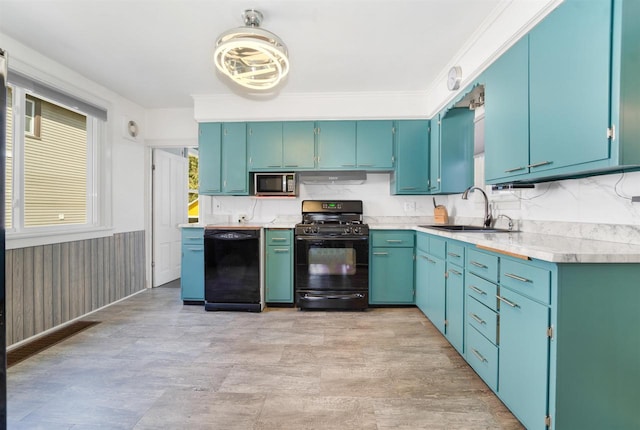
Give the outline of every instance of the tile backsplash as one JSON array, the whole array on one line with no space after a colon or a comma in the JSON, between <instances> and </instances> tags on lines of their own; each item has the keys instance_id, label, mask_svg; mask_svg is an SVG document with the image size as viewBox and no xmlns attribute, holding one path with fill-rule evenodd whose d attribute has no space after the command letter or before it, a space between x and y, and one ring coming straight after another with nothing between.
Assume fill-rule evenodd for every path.
<instances>
[{"instance_id":1,"label":"tile backsplash","mask_svg":"<svg viewBox=\"0 0 640 430\"><path fill-rule=\"evenodd\" d=\"M493 192L486 187L494 217L501 214L511 217L519 230L640 244L640 203L631 203L631 196L640 196L640 171L537 184L534 189ZM237 214L246 214L251 222L268 223L276 221L295 222L300 221L300 209L302 200L309 199L363 200L365 216L372 222L396 222L403 219L413 222L431 222L433 214L433 199L447 207L451 221L481 223L484 203L478 193L472 193L468 200L462 200L460 194L445 196L398 196L390 195L389 173L368 173L365 183L357 185L320 185L300 184L300 195L295 198L256 198L252 197L202 196L203 223L234 222ZM500 219L500 226L506 222Z\"/></svg>"}]
</instances>

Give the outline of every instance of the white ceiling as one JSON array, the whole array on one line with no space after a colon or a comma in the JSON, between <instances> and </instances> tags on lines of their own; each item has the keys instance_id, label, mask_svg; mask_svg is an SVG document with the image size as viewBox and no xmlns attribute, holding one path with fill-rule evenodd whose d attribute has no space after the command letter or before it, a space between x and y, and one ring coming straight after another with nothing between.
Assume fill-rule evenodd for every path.
<instances>
[{"instance_id":1,"label":"white ceiling","mask_svg":"<svg viewBox=\"0 0 640 430\"><path fill-rule=\"evenodd\" d=\"M425 92L450 64L452 60L483 22L504 0L223 0L0 0L0 32L53 59L145 108L177 108L193 106L192 94L230 95L236 92L213 67L212 54L217 36L225 30L243 25L241 14L245 8L259 9L265 16L261 27L278 34L288 46L291 62L290 76L279 90L280 94L362 92Z\"/></svg>"}]
</instances>

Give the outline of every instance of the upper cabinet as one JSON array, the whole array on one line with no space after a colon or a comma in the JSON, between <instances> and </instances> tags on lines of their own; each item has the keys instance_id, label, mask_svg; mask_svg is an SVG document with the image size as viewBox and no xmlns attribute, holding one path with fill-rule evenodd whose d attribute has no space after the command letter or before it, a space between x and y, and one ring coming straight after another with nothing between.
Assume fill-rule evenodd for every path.
<instances>
[{"instance_id":1,"label":"upper cabinet","mask_svg":"<svg viewBox=\"0 0 640 430\"><path fill-rule=\"evenodd\" d=\"M640 61L637 50L637 42L640 38L640 2L632 0L565 0L562 4L500 58L486 72L486 115L485 119L486 181L490 183L517 181L532 182L551 179L607 173L626 167L637 168L640 163L640 111L637 107L640 93L637 77L640 73Z\"/></svg>"},{"instance_id":2,"label":"upper cabinet","mask_svg":"<svg viewBox=\"0 0 640 430\"><path fill-rule=\"evenodd\" d=\"M438 193L443 194L461 193L473 184L473 160L475 125L475 111L466 106L449 109L440 119L440 145L439 149L440 167L439 188ZM430 154L434 155L433 149Z\"/></svg>"},{"instance_id":3,"label":"upper cabinet","mask_svg":"<svg viewBox=\"0 0 640 430\"><path fill-rule=\"evenodd\" d=\"M200 123L199 128L199 178L200 194L207 195L217 194L236 195L248 195L247 157L246 148L246 123Z\"/></svg>"},{"instance_id":4,"label":"upper cabinet","mask_svg":"<svg viewBox=\"0 0 640 430\"><path fill-rule=\"evenodd\" d=\"M429 120L400 120L396 122L394 147L395 157L395 168L390 181L392 194L428 194L429 168Z\"/></svg>"},{"instance_id":5,"label":"upper cabinet","mask_svg":"<svg viewBox=\"0 0 640 430\"><path fill-rule=\"evenodd\" d=\"M529 33L530 161L529 165L532 174L543 171L609 158L609 141L606 130L610 127L609 113L611 44L611 0L567 0Z\"/></svg>"},{"instance_id":6,"label":"upper cabinet","mask_svg":"<svg viewBox=\"0 0 640 430\"><path fill-rule=\"evenodd\" d=\"M316 126L317 150L317 166L321 169L354 169L356 166L356 121L317 121Z\"/></svg>"},{"instance_id":7,"label":"upper cabinet","mask_svg":"<svg viewBox=\"0 0 640 430\"><path fill-rule=\"evenodd\" d=\"M394 125L392 120L381 120L377 121L357 121L356 126L356 163L358 168L365 169L372 169L389 170L393 168L393 141Z\"/></svg>"},{"instance_id":8,"label":"upper cabinet","mask_svg":"<svg viewBox=\"0 0 640 430\"><path fill-rule=\"evenodd\" d=\"M529 52L528 37L527 35L498 59L485 74L485 176L487 181L498 181L517 180L517 177L529 173L529 81L528 74Z\"/></svg>"},{"instance_id":9,"label":"upper cabinet","mask_svg":"<svg viewBox=\"0 0 640 430\"><path fill-rule=\"evenodd\" d=\"M440 192L441 176L440 144L441 140L441 113L437 113L431 120L430 127L429 164L428 175L428 191L431 193L436 194Z\"/></svg>"},{"instance_id":10,"label":"upper cabinet","mask_svg":"<svg viewBox=\"0 0 640 430\"><path fill-rule=\"evenodd\" d=\"M315 166L315 121L297 121L295 122L285 122L282 124L283 142L283 167L286 169L298 170L296 169L313 169Z\"/></svg>"},{"instance_id":11,"label":"upper cabinet","mask_svg":"<svg viewBox=\"0 0 640 430\"><path fill-rule=\"evenodd\" d=\"M281 122L251 122L247 124L247 140L248 162L249 170L276 169L283 167L283 130Z\"/></svg>"}]
</instances>

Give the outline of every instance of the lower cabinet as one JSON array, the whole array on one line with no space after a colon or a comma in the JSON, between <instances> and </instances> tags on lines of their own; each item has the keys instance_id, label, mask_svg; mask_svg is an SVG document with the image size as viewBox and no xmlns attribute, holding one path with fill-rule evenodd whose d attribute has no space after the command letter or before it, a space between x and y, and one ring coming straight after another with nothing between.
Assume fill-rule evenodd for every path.
<instances>
[{"instance_id":1,"label":"lower cabinet","mask_svg":"<svg viewBox=\"0 0 640 430\"><path fill-rule=\"evenodd\" d=\"M370 243L369 294L369 303L373 305L415 304L414 287L414 232L407 230L380 230L370 232Z\"/></svg>"},{"instance_id":2,"label":"lower cabinet","mask_svg":"<svg viewBox=\"0 0 640 430\"><path fill-rule=\"evenodd\" d=\"M294 300L293 283L293 231L290 229L267 229L265 235L265 254L266 258L265 269L265 301L268 303L273 303L292 304Z\"/></svg>"},{"instance_id":3,"label":"lower cabinet","mask_svg":"<svg viewBox=\"0 0 640 430\"><path fill-rule=\"evenodd\" d=\"M638 412L640 337L635 335L640 324L640 291L636 280L640 278L640 263L554 263L479 249L473 245L434 235L418 232L416 236L416 304L441 331L438 321L445 317L444 335L479 375L527 429L551 430L594 429L623 429L640 428L640 416ZM445 261L446 269L445 288L441 287L441 278L429 275L437 260ZM458 321L462 321L462 343L460 337ZM446 256L443 260L443 240ZM457 316L462 308L462 320ZM445 292L443 301L440 291Z\"/></svg>"},{"instance_id":4,"label":"lower cabinet","mask_svg":"<svg viewBox=\"0 0 640 430\"><path fill-rule=\"evenodd\" d=\"M181 298L185 304L204 304L204 229L200 228L184 227L182 232L181 278L180 282L181 288Z\"/></svg>"}]
</instances>

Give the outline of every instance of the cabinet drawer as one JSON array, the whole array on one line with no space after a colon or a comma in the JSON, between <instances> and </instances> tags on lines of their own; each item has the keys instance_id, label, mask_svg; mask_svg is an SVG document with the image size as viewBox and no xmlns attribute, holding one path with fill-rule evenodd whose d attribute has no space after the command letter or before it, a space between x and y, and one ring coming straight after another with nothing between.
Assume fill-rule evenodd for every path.
<instances>
[{"instance_id":1,"label":"cabinet drawer","mask_svg":"<svg viewBox=\"0 0 640 430\"><path fill-rule=\"evenodd\" d=\"M502 259L500 273L500 284L531 298L546 304L550 304L550 271L545 269L505 259Z\"/></svg>"},{"instance_id":2,"label":"cabinet drawer","mask_svg":"<svg viewBox=\"0 0 640 430\"><path fill-rule=\"evenodd\" d=\"M493 255L478 251L474 249L468 249L466 268L471 272L476 274L481 277L494 282L498 282L498 256Z\"/></svg>"},{"instance_id":3,"label":"cabinet drawer","mask_svg":"<svg viewBox=\"0 0 640 430\"><path fill-rule=\"evenodd\" d=\"M266 245L291 245L292 241L293 233L291 229L266 229Z\"/></svg>"},{"instance_id":4,"label":"cabinet drawer","mask_svg":"<svg viewBox=\"0 0 640 430\"><path fill-rule=\"evenodd\" d=\"M460 266L464 266L464 255L465 247L458 243L450 242L447 243L447 247L446 258L448 262L454 263Z\"/></svg>"},{"instance_id":5,"label":"cabinet drawer","mask_svg":"<svg viewBox=\"0 0 640 430\"><path fill-rule=\"evenodd\" d=\"M447 241L436 237L431 237L429 244L429 253L434 256L443 259L446 257L446 253Z\"/></svg>"},{"instance_id":6,"label":"cabinet drawer","mask_svg":"<svg viewBox=\"0 0 640 430\"><path fill-rule=\"evenodd\" d=\"M430 236L424 233L417 233L416 236L416 248L427 253L429 252L429 244Z\"/></svg>"},{"instance_id":7,"label":"cabinet drawer","mask_svg":"<svg viewBox=\"0 0 640 430\"><path fill-rule=\"evenodd\" d=\"M182 228L182 242L184 245L189 244L204 244L204 228L193 228L189 227L187 228Z\"/></svg>"},{"instance_id":8,"label":"cabinet drawer","mask_svg":"<svg viewBox=\"0 0 640 430\"><path fill-rule=\"evenodd\" d=\"M409 230L403 231L397 231L391 230L387 231L380 230L376 231L372 231L370 239L373 247L414 247L414 232Z\"/></svg>"},{"instance_id":9,"label":"cabinet drawer","mask_svg":"<svg viewBox=\"0 0 640 430\"><path fill-rule=\"evenodd\" d=\"M498 359L498 348L490 342L473 327L467 326L466 349L466 357L467 361L478 374L494 392L497 391Z\"/></svg>"},{"instance_id":10,"label":"cabinet drawer","mask_svg":"<svg viewBox=\"0 0 640 430\"><path fill-rule=\"evenodd\" d=\"M467 295L476 299L491 309L497 311L497 300L496 296L498 292L498 288L497 285L483 279L469 272L466 277L466 293Z\"/></svg>"},{"instance_id":11,"label":"cabinet drawer","mask_svg":"<svg viewBox=\"0 0 640 430\"><path fill-rule=\"evenodd\" d=\"M498 316L496 312L468 295L467 297L467 310L466 319L467 323L478 330L483 335L494 344L498 344L497 332Z\"/></svg>"}]
</instances>

